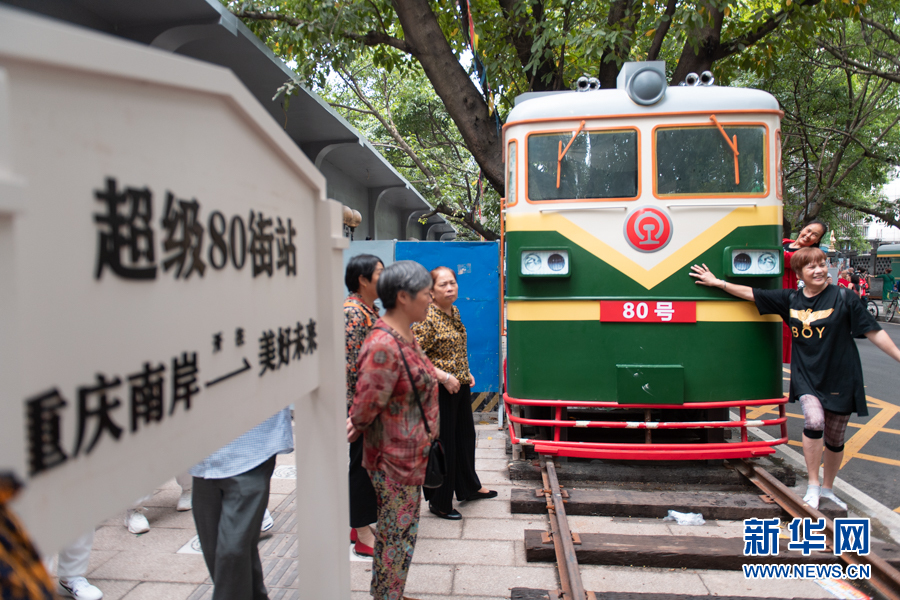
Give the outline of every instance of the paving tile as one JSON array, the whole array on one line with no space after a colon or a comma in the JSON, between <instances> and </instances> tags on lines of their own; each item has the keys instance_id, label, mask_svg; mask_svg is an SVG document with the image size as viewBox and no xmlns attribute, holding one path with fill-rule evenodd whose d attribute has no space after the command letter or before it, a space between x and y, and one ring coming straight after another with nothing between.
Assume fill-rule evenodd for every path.
<instances>
[{"instance_id":1,"label":"paving tile","mask_svg":"<svg viewBox=\"0 0 900 600\"><path fill-rule=\"evenodd\" d=\"M297 487L297 479L272 479L270 486L270 494L289 494L296 491Z\"/></svg>"},{"instance_id":2,"label":"paving tile","mask_svg":"<svg viewBox=\"0 0 900 600\"><path fill-rule=\"evenodd\" d=\"M509 455L504 448L478 448L476 455L476 459L505 459L507 463L511 460Z\"/></svg>"},{"instance_id":3,"label":"paving tile","mask_svg":"<svg viewBox=\"0 0 900 600\"><path fill-rule=\"evenodd\" d=\"M647 522L617 522L613 520L604 524L594 533L619 534L669 536L671 533L665 523L659 522L655 523ZM579 533L583 531L575 527L570 519L570 529Z\"/></svg>"},{"instance_id":4,"label":"paving tile","mask_svg":"<svg viewBox=\"0 0 900 600\"><path fill-rule=\"evenodd\" d=\"M419 526L418 541L428 538L453 539L460 539L462 535L465 519L456 521L437 518L428 511L427 504L424 504L422 514L420 517ZM424 518L424 513L428 513L428 518Z\"/></svg>"},{"instance_id":5,"label":"paving tile","mask_svg":"<svg viewBox=\"0 0 900 600\"><path fill-rule=\"evenodd\" d=\"M359 562L350 561L350 578L351 590L369 592L372 578L372 561Z\"/></svg>"},{"instance_id":6,"label":"paving tile","mask_svg":"<svg viewBox=\"0 0 900 600\"><path fill-rule=\"evenodd\" d=\"M498 498L456 503L457 510L466 518L472 517L477 518L500 518L504 519L509 518L511 514L509 501L499 497L499 486L496 486L498 490ZM495 486L485 481L485 477L481 477L481 482L494 490Z\"/></svg>"},{"instance_id":7,"label":"paving tile","mask_svg":"<svg viewBox=\"0 0 900 600\"><path fill-rule=\"evenodd\" d=\"M708 591L699 575L693 572L680 572L674 569L634 568L588 565L581 565L582 581L586 590L598 592L628 592L633 593L650 592L676 594L707 595Z\"/></svg>"},{"instance_id":8,"label":"paving tile","mask_svg":"<svg viewBox=\"0 0 900 600\"><path fill-rule=\"evenodd\" d=\"M145 582L136 586L123 597L123 600L187 600L197 587L195 584L183 584L151 582ZM103 598L107 598L106 593Z\"/></svg>"},{"instance_id":9,"label":"paving tile","mask_svg":"<svg viewBox=\"0 0 900 600\"><path fill-rule=\"evenodd\" d=\"M795 580L778 580L776 585L772 580L753 580L745 579L742 571L702 571L699 575L711 595L719 595L792 598L834 598L831 594L813 581Z\"/></svg>"},{"instance_id":10,"label":"paving tile","mask_svg":"<svg viewBox=\"0 0 900 600\"><path fill-rule=\"evenodd\" d=\"M605 533L612 521L610 517L594 516L569 515L567 519L571 530L579 533Z\"/></svg>"},{"instance_id":11,"label":"paving tile","mask_svg":"<svg viewBox=\"0 0 900 600\"><path fill-rule=\"evenodd\" d=\"M480 435L476 441L476 452L482 448L503 449L505 450L506 446L506 440L505 436L497 435L487 436L481 437Z\"/></svg>"},{"instance_id":12,"label":"paving tile","mask_svg":"<svg viewBox=\"0 0 900 600\"><path fill-rule=\"evenodd\" d=\"M515 562L514 564L519 567L529 567L533 565L536 566L544 563L530 563L527 558L525 545L524 543L524 539L514 542Z\"/></svg>"},{"instance_id":13,"label":"paving tile","mask_svg":"<svg viewBox=\"0 0 900 600\"><path fill-rule=\"evenodd\" d=\"M559 586L555 569L552 565L529 566L529 568L504 566L470 566L462 565L456 570L452 593L452 597L473 596L492 596L508 598L510 594L509 590L514 587L521 587L543 589L555 589Z\"/></svg>"},{"instance_id":14,"label":"paving tile","mask_svg":"<svg viewBox=\"0 0 900 600\"><path fill-rule=\"evenodd\" d=\"M479 478L483 486L491 488L496 485L510 485L511 483L507 471L478 471Z\"/></svg>"},{"instance_id":15,"label":"paving tile","mask_svg":"<svg viewBox=\"0 0 900 600\"><path fill-rule=\"evenodd\" d=\"M149 554L142 551L118 552L118 554L93 571L89 572L90 578L183 583L202 583L207 579L208 573L202 555L157 553Z\"/></svg>"},{"instance_id":16,"label":"paving tile","mask_svg":"<svg viewBox=\"0 0 900 600\"><path fill-rule=\"evenodd\" d=\"M470 505L479 504L485 502L495 502L499 501L508 503L510 499L511 491L514 487L508 480L499 483L495 483L488 485L483 483L484 487L487 487L491 490L499 492L496 499L481 499L475 500L463 505Z\"/></svg>"},{"instance_id":17,"label":"paving tile","mask_svg":"<svg viewBox=\"0 0 900 600\"><path fill-rule=\"evenodd\" d=\"M289 498L289 494L276 494L270 492L267 507L271 513L278 509L285 499Z\"/></svg>"},{"instance_id":18,"label":"paving tile","mask_svg":"<svg viewBox=\"0 0 900 600\"><path fill-rule=\"evenodd\" d=\"M434 565L416 564L415 555L410 569L404 593L417 595L424 592L435 594L451 594L455 567L455 565ZM418 554L418 546L415 553Z\"/></svg>"},{"instance_id":19,"label":"paving tile","mask_svg":"<svg viewBox=\"0 0 900 600\"><path fill-rule=\"evenodd\" d=\"M524 530L529 529L542 529L546 528L547 519L534 514L530 520L514 520L479 518L467 517L463 519L462 539L485 540L503 540L524 542Z\"/></svg>"},{"instance_id":20,"label":"paving tile","mask_svg":"<svg viewBox=\"0 0 900 600\"><path fill-rule=\"evenodd\" d=\"M102 591L104 600L119 600L125 597L133 588L141 583L140 581L112 580L108 580L91 577L88 577L89 582Z\"/></svg>"},{"instance_id":21,"label":"paving tile","mask_svg":"<svg viewBox=\"0 0 900 600\"><path fill-rule=\"evenodd\" d=\"M181 489L177 484L173 487L161 488L150 498L140 504L145 507L152 507L169 508L174 509L181 494Z\"/></svg>"},{"instance_id":22,"label":"paving tile","mask_svg":"<svg viewBox=\"0 0 900 600\"><path fill-rule=\"evenodd\" d=\"M98 568L115 557L118 553L117 551L96 550L92 550L89 563L88 573L89 573Z\"/></svg>"},{"instance_id":23,"label":"paving tile","mask_svg":"<svg viewBox=\"0 0 900 600\"><path fill-rule=\"evenodd\" d=\"M296 458L295 451L287 454L280 454L276 455L276 467L284 465L289 466L296 466Z\"/></svg>"},{"instance_id":24,"label":"paving tile","mask_svg":"<svg viewBox=\"0 0 900 600\"><path fill-rule=\"evenodd\" d=\"M454 540L445 540L425 539L417 542L413 560L414 564L496 565L513 565L515 561L513 543L508 541Z\"/></svg>"},{"instance_id":25,"label":"paving tile","mask_svg":"<svg viewBox=\"0 0 900 600\"><path fill-rule=\"evenodd\" d=\"M449 597L451 597L455 600L509 600L509 592L504 596L461 596L454 594L452 596L444 595L437 595L416 593L416 600L445 600ZM367 598L371 599L371 595Z\"/></svg>"},{"instance_id":26,"label":"paving tile","mask_svg":"<svg viewBox=\"0 0 900 600\"><path fill-rule=\"evenodd\" d=\"M509 459L505 458L484 458L478 457L475 463L476 472L480 473L483 471L499 471L506 474L508 480Z\"/></svg>"},{"instance_id":27,"label":"paving tile","mask_svg":"<svg viewBox=\"0 0 900 600\"><path fill-rule=\"evenodd\" d=\"M96 529L93 548L94 552L102 550L116 551L141 550L147 552L167 552L174 553L195 535L194 529L179 529L159 527L153 528L147 533L136 535L131 533L123 526L106 526Z\"/></svg>"}]
</instances>

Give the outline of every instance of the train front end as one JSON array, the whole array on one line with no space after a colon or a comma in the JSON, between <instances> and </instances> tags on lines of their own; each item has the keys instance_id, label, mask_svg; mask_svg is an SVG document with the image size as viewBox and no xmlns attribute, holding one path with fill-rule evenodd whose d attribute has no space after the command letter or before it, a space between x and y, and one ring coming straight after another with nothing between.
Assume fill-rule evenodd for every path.
<instances>
[{"instance_id":1,"label":"train front end","mask_svg":"<svg viewBox=\"0 0 900 600\"><path fill-rule=\"evenodd\" d=\"M735 299L721 290L698 286L688 274L691 264L705 264L724 280L766 289L780 288L783 269L779 110L775 99L765 92L708 85L667 87L661 63L630 63L623 68L617 89L530 95L517 103L504 128L508 191L504 203L504 239L507 352L505 404L514 443L531 444L540 453L576 457L639 460L700 460L759 456L772 453L776 444L786 443L780 318L759 315L753 304ZM762 426L769 435L752 440L748 429Z\"/></svg>"}]
</instances>

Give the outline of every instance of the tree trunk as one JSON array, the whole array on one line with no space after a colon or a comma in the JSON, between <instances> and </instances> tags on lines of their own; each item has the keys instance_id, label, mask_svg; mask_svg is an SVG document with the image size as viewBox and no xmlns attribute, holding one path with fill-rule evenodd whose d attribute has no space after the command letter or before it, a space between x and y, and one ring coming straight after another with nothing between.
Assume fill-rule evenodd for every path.
<instances>
[{"instance_id":1,"label":"tree trunk","mask_svg":"<svg viewBox=\"0 0 900 600\"><path fill-rule=\"evenodd\" d=\"M685 42L681 56L672 77L671 84L676 85L684 80L687 75L692 72L698 74L710 69L713 63L718 57L721 47L721 33L724 17L724 12L716 8L713 2L702 4L712 18L707 21L704 26L696 31L696 36L689 36ZM698 45L696 52L691 37L695 37Z\"/></svg>"},{"instance_id":2,"label":"tree trunk","mask_svg":"<svg viewBox=\"0 0 900 600\"><path fill-rule=\"evenodd\" d=\"M487 180L502 197L505 185L500 132L497 121L489 112L487 104L481 94L455 56L427 0L392 0L413 56L419 61L438 95L444 103L449 114L456 124L469 150L481 168Z\"/></svg>"}]
</instances>

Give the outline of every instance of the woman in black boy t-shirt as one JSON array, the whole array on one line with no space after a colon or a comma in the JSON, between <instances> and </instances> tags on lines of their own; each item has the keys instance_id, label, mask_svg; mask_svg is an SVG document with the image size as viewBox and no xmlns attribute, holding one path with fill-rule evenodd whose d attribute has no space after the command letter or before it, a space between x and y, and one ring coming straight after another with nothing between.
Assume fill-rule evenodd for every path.
<instances>
[{"instance_id":1,"label":"woman in black boy t-shirt","mask_svg":"<svg viewBox=\"0 0 900 600\"><path fill-rule=\"evenodd\" d=\"M691 275L701 285L716 287L745 300L754 301L760 314L778 314L790 326L793 342L791 365L790 402L799 401L805 418L802 443L810 481L804 501L817 509L820 496L829 498L845 509L845 504L833 494L832 485L842 462L845 430L851 414L866 416L867 411L860 358L853 337L863 334L885 353L900 362L900 351L851 291L827 284L827 264L825 255L819 248L803 248L793 255L790 266L806 286L801 290L763 290L718 280L706 266L693 265ZM824 444L824 478L820 487L818 473L823 457Z\"/></svg>"}]
</instances>

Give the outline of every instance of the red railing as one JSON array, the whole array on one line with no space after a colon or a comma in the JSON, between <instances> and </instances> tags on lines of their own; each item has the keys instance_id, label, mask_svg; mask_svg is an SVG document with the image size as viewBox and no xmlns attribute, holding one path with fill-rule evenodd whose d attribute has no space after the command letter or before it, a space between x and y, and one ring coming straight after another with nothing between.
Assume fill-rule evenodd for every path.
<instances>
[{"instance_id":1,"label":"red railing","mask_svg":"<svg viewBox=\"0 0 900 600\"><path fill-rule=\"evenodd\" d=\"M537 453L574 457L637 460L699 460L754 457L775 453L774 446L787 443L787 419L785 411L786 397L767 399L688 403L679 405L659 404L622 404L611 402L517 399L503 392L504 406L509 424L510 438L513 444L533 445ZM652 430L703 429L722 429L727 428L740 429L740 441L724 443L654 443L650 439ZM567 428L593 428L646 430L645 443L584 442L561 440L560 432ZM740 413L738 421L650 421L650 410L717 409L738 408ZM645 421L624 421L563 420L562 409L577 407L641 409L645 410ZM554 408L554 419L532 419L513 415L512 406L537 406ZM548 427L552 430L552 440L518 438L514 424ZM749 441L747 427L763 427L780 425L780 438L769 441ZM764 406L777 405L779 409L779 418L748 420L746 414L747 407Z\"/></svg>"}]
</instances>

